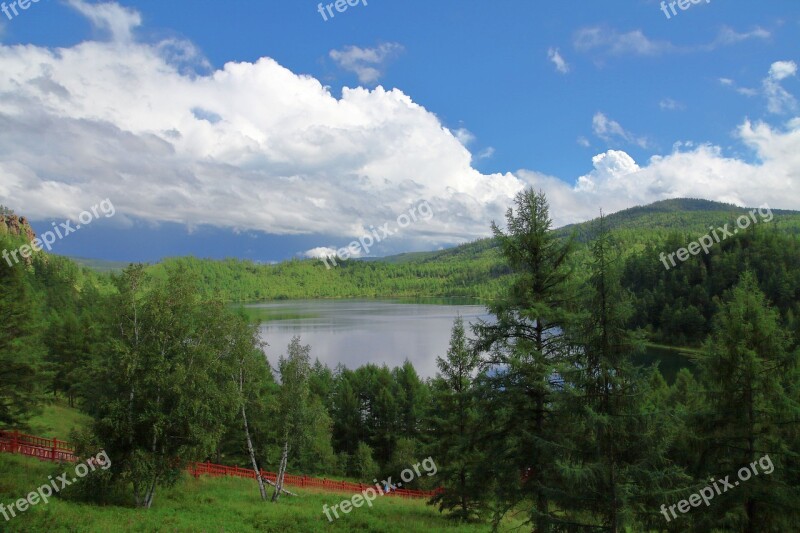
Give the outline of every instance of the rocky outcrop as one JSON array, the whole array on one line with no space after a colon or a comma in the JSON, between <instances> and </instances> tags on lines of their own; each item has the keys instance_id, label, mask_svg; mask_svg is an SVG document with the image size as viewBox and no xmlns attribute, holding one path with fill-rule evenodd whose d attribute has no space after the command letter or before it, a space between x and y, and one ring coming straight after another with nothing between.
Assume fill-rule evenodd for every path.
<instances>
[{"instance_id":1,"label":"rocky outcrop","mask_svg":"<svg viewBox=\"0 0 800 533\"><path fill-rule=\"evenodd\" d=\"M29 242L36 238L36 235L25 217L21 217L14 214L0 214L0 234L7 234L24 237L25 240Z\"/></svg>"}]
</instances>

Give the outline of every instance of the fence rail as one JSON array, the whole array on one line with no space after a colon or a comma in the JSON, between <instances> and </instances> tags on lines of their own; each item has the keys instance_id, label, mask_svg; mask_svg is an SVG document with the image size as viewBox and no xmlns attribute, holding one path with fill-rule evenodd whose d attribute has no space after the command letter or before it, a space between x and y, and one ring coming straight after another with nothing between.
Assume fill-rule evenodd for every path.
<instances>
[{"instance_id":1,"label":"fence rail","mask_svg":"<svg viewBox=\"0 0 800 533\"><path fill-rule=\"evenodd\" d=\"M51 439L16 432L0 431L0 452L20 454L54 462L76 462L75 449L68 443L55 438ZM376 488L372 485L286 474L283 482L288 486L307 488L314 488L329 491L352 493L359 493L370 488ZM213 477L234 477L256 479L255 471L252 469L214 464L209 462L203 463L189 462L186 469L194 477L205 475ZM402 489L393 489L385 495L404 498L430 498L439 491L429 491ZM261 470L261 476L275 484L277 474Z\"/></svg>"},{"instance_id":2,"label":"fence rail","mask_svg":"<svg viewBox=\"0 0 800 533\"><path fill-rule=\"evenodd\" d=\"M331 491L353 493L359 493L370 488L376 488L373 485L301 476L286 474L283 480L287 486L306 488L316 488ZM193 476L208 475L215 477L236 477L256 479L254 469L241 468L237 466L226 466L209 463L192 463L186 468ZM435 495L437 491L430 491L399 489L393 489L386 495L407 498L429 498ZM262 470L260 475L274 484L277 476L275 473Z\"/></svg>"},{"instance_id":3,"label":"fence rail","mask_svg":"<svg viewBox=\"0 0 800 533\"><path fill-rule=\"evenodd\" d=\"M0 452L13 453L36 457L43 460L59 462L76 462L76 457L74 453L74 448L67 443L56 438L51 439L28 435L16 431L12 432L6 432L0 431Z\"/></svg>"}]
</instances>

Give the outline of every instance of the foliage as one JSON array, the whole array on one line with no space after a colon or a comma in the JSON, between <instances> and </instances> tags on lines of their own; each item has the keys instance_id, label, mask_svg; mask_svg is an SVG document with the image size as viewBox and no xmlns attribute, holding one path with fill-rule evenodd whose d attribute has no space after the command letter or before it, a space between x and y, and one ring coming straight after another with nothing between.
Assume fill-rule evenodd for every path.
<instances>
[{"instance_id":1,"label":"foliage","mask_svg":"<svg viewBox=\"0 0 800 533\"><path fill-rule=\"evenodd\" d=\"M0 428L18 426L35 413L43 398L44 386L49 378L43 366L44 351L40 329L42 325L37 312L39 308L27 278L25 265L21 263L10 266L4 261L0 261ZM0 248L8 241L0 238Z\"/></svg>"},{"instance_id":2,"label":"foliage","mask_svg":"<svg viewBox=\"0 0 800 533\"><path fill-rule=\"evenodd\" d=\"M573 316L570 307L574 304L570 260L573 249L572 240L559 241L552 232L548 203L543 193L527 189L515 197L515 209L509 209L506 216L508 235L493 224L495 235L514 275L514 280L506 294L488 307L496 319L495 323L481 322L473 328L477 336L476 349L487 354L484 365L482 410L486 419L482 420L484 455L495 457L490 475L495 478L496 522L522 501L532 501L528 517L538 532L548 532L557 519L552 513L551 498L558 496L554 485L559 436L558 423L553 411L555 393L558 386L555 370L564 356L563 333Z\"/></svg>"},{"instance_id":3,"label":"foliage","mask_svg":"<svg viewBox=\"0 0 800 533\"><path fill-rule=\"evenodd\" d=\"M697 431L702 437L703 451L698 476L701 481L707 476L737 471L766 455L773 460L775 471L768 475L753 476L734 491L724 493L709 512L697 517L698 528L706 528L713 524L723 524L733 529L775 531L793 529L800 515L797 504L800 488L796 484L800 472L798 468L797 427L800 422L800 396L797 385L800 377L798 354L791 351L791 337L780 326L779 313L769 305L752 272L745 272L729 294L715 319L714 331L698 361L706 408L697 419Z\"/></svg>"},{"instance_id":4,"label":"foliage","mask_svg":"<svg viewBox=\"0 0 800 533\"><path fill-rule=\"evenodd\" d=\"M215 449L225 429L237 412L239 396L232 378L239 369L235 356L243 349L236 344L242 339L231 335L225 309L220 302L200 300L191 278L179 269L169 272L168 280L151 282L140 265L126 270L117 280L119 293L113 300L108 325L110 340L107 350L100 351L92 362L89 377L94 386L86 395L87 410L94 418L94 433L111 458L113 470L118 480L132 483L137 506L151 507L157 485L170 485L176 481L184 461L202 459Z\"/></svg>"},{"instance_id":5,"label":"foliage","mask_svg":"<svg viewBox=\"0 0 800 533\"><path fill-rule=\"evenodd\" d=\"M481 358L468 345L462 317L458 317L453 326L449 348L445 358L437 358L438 373L432 384L433 393L429 416L429 441L430 455L437 458L441 465L436 478L444 489L432 499L431 503L437 505L441 512L449 512L452 518L462 521L468 521L478 518L483 509L482 496L483 480L477 475L478 465L484 458L478 446L480 415L475 393L475 378Z\"/></svg>"},{"instance_id":6,"label":"foliage","mask_svg":"<svg viewBox=\"0 0 800 533\"><path fill-rule=\"evenodd\" d=\"M518 512L537 530L744 530L791 530L800 498L800 391L797 360L800 335L800 215L776 211L774 221L738 234L667 271L658 256L685 246L714 225L729 223L744 212L736 207L696 200L664 201L606 216L599 236L589 223L552 231L546 197L529 190L519 194L504 231L494 225L494 236L448 250L366 261L347 261L328 271L321 262L296 260L277 265L182 258L147 267L133 266L118 275L99 275L64 258L38 252L29 263L0 269L0 424L41 427L77 405L93 418L89 429L70 436L86 453L104 446L113 460L109 475L88 483L75 498L118 504L134 490L141 505L150 506L156 485L168 496L156 514L180 500L197 512L203 487L222 499L212 483L182 479L180 461L211 458L229 464L251 464L241 422L246 411L257 463L272 471L283 467L295 474L348 475L364 483L418 463L422 452L436 460L438 475L414 483L445 488L435 502L454 518L475 520L492 510L498 526ZM295 340L278 364L278 383L261 350L256 327L230 308L229 302L252 299L438 295L484 297L496 319L476 326L477 342L471 346L458 322L436 379L424 381L408 361L398 368L367 364L353 370L310 362L310 348ZM776 470L674 523L666 524L658 510L705 485L709 476L723 476L766 452L773 458ZM670 344L702 344L697 376L683 369L670 387L657 370L638 368L632 362L641 336ZM321 516L293 512L304 505L289 499L286 512L227 503L232 511L250 515L225 527L276 529L288 515L314 530ZM470 531L487 528L466 523L456 526L424 516L424 527ZM35 511L27 524L58 523L50 511ZM197 528L193 516L179 515L169 526ZM65 439L67 428L84 424L66 416L56 436ZM224 524L204 509L202 529ZM151 518L113 506L126 521ZM101 526L107 526L106 510L88 508ZM342 522L382 530L369 520L348 518ZM14 249L23 240L5 234L0 245ZM55 404L36 416L47 392L53 393ZM69 502L56 501L52 508L76 512Z\"/></svg>"}]
</instances>

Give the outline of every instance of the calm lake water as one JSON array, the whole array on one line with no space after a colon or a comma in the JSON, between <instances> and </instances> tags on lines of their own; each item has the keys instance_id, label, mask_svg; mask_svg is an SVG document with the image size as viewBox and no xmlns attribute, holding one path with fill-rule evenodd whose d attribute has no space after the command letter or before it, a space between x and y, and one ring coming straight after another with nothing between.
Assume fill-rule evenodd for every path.
<instances>
[{"instance_id":1,"label":"calm lake water","mask_svg":"<svg viewBox=\"0 0 800 533\"><path fill-rule=\"evenodd\" d=\"M481 319L490 319L484 306L470 300L460 299L399 300L320 300L274 301L246 305L245 309L252 318L261 322L261 336L269 345L266 349L270 362L275 366L279 356L286 354L286 348L293 336L300 335L302 343L311 345L311 360L317 358L332 368L340 363L352 369L367 363L394 367L402 365L407 358L422 377L433 377L436 372L436 357L446 355L454 319L460 314L467 325ZM687 359L673 351L653 349L636 358L643 364L658 362L668 382L672 381L680 368L689 364Z\"/></svg>"}]
</instances>

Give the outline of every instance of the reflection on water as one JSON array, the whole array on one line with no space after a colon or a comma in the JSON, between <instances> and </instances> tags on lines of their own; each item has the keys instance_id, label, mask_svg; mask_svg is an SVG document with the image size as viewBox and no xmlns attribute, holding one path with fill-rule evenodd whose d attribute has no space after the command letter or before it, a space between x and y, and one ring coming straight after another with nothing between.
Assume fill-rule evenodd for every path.
<instances>
[{"instance_id":1,"label":"reflection on water","mask_svg":"<svg viewBox=\"0 0 800 533\"><path fill-rule=\"evenodd\" d=\"M694 369L694 365L692 362L688 353L675 349L664 347L648 346L644 353L636 355L633 359L634 363L645 366L650 366L656 364L664 377L667 383L671 385L674 381L680 369L685 368Z\"/></svg>"},{"instance_id":2,"label":"reflection on water","mask_svg":"<svg viewBox=\"0 0 800 533\"><path fill-rule=\"evenodd\" d=\"M436 371L436 357L446 355L453 321L459 313L468 325L480 318L489 319L484 306L472 304L465 299L439 299L432 300L389 300L321 300L275 301L246 305L245 312L254 319L262 322L260 330L263 339L268 343L267 351L271 364L275 364L279 355L285 354L286 347L293 336L300 335L302 343L311 345L311 355L333 368L340 363L352 368L371 363L393 367L401 365L408 358L422 377L432 377Z\"/></svg>"},{"instance_id":3,"label":"reflection on water","mask_svg":"<svg viewBox=\"0 0 800 533\"><path fill-rule=\"evenodd\" d=\"M253 320L261 323L260 330L262 338L270 345L265 349L273 366L277 363L278 356L284 354L293 336L299 335L303 344L310 344L312 358L318 358L332 368L341 363L352 369L368 363L398 367L408 358L422 377L433 377L436 372L436 357L446 355L453 321L459 313L468 325L480 319L491 320L485 308L474 301L463 299L434 299L416 300L398 299L393 300L320 300L274 301L250 304L244 307L245 313ZM633 360L638 364L651 366L657 362L668 383L672 383L680 368L692 366L686 354L665 348L649 347L645 353L637 355Z\"/></svg>"}]
</instances>

